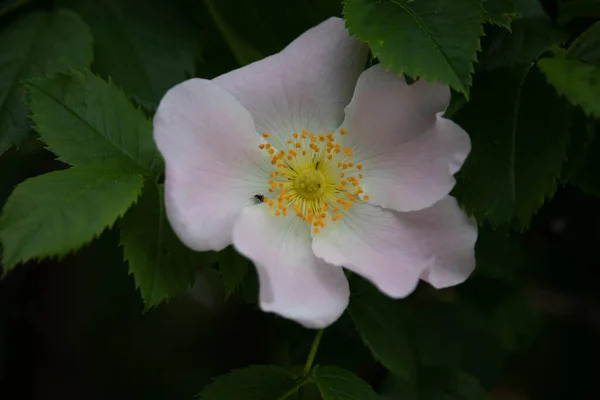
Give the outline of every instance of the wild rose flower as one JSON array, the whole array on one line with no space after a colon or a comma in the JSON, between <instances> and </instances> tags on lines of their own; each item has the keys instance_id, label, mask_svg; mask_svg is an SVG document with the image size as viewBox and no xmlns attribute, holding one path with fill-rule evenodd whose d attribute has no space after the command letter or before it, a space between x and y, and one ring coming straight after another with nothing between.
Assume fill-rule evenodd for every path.
<instances>
[{"instance_id":1,"label":"wild rose flower","mask_svg":"<svg viewBox=\"0 0 600 400\"><path fill-rule=\"evenodd\" d=\"M211 80L191 79L172 88L163 99L154 118L154 138L166 162L165 201L168 219L184 244L198 251L220 250L233 243L236 249L254 262L260 278L260 307L313 328L328 326L342 314L349 301L349 288L342 266L365 277L391 298L402 298L412 293L421 278L438 289L463 282L474 269L474 245L478 231L449 194L455 183L454 176L470 151L470 140L465 131L442 115L451 98L447 86L420 81L408 86L403 78L377 65L363 71L369 49L348 34L341 19L331 18L301 35L280 53Z\"/></svg>"}]
</instances>

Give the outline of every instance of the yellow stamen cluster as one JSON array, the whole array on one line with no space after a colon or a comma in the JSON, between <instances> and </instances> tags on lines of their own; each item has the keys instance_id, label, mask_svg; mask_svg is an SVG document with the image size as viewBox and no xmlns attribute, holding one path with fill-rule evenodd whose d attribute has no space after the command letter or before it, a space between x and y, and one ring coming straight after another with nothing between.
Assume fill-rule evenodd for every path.
<instances>
[{"instance_id":1,"label":"yellow stamen cluster","mask_svg":"<svg viewBox=\"0 0 600 400\"><path fill-rule=\"evenodd\" d=\"M259 148L267 153L274 168L269 177L269 193L264 196L264 201L277 217L292 212L311 226L314 234L318 234L330 222L339 221L355 202L368 200L360 185L362 165L352 162L353 153L350 148L341 146L338 139L347 133L341 128L336 136L333 132L314 134L303 130L299 133L292 133L291 138L284 144L273 142L260 144ZM263 137L268 140L271 136L267 133L263 133Z\"/></svg>"}]
</instances>

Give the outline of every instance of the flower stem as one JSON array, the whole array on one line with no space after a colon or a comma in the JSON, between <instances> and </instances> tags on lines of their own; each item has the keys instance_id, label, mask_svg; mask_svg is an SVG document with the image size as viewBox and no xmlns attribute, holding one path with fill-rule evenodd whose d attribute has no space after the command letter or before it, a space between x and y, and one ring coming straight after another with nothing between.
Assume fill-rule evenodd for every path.
<instances>
[{"instance_id":1,"label":"flower stem","mask_svg":"<svg viewBox=\"0 0 600 400\"><path fill-rule=\"evenodd\" d=\"M303 374L306 377L310 372L317 352L321 341L322 336L324 331L321 328L317 333L314 339L304 367Z\"/></svg>"}]
</instances>

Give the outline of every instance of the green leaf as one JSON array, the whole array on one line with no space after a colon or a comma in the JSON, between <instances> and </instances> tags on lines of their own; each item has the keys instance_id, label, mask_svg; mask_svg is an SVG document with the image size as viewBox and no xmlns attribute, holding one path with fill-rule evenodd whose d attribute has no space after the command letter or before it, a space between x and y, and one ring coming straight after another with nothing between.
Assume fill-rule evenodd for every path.
<instances>
[{"instance_id":1,"label":"green leaf","mask_svg":"<svg viewBox=\"0 0 600 400\"><path fill-rule=\"evenodd\" d=\"M444 0L416 1L406 0L345 0L344 12L347 24L351 33L369 44L374 55L379 58L382 65L397 72L412 77L449 84L455 90L467 94L472 80L471 76L477 52L480 48L479 38L483 33L482 25L484 12L480 2L476 0L455 0L451 2Z\"/></svg>"},{"instance_id":2,"label":"green leaf","mask_svg":"<svg viewBox=\"0 0 600 400\"><path fill-rule=\"evenodd\" d=\"M495 26L487 26L482 41L482 50L476 70L483 71L516 66L520 64L534 61L551 48L561 43L565 37L564 33L556 27L542 8L537 0L517 0L520 17L514 19L511 28L512 32L508 32L506 29Z\"/></svg>"},{"instance_id":3,"label":"green leaf","mask_svg":"<svg viewBox=\"0 0 600 400\"><path fill-rule=\"evenodd\" d=\"M120 223L120 242L123 247L124 255L129 264L130 271L133 275L136 286L140 291L147 310L163 301L171 298L190 287L196 270L200 265L200 253L196 253L186 247L178 238L171 228L165 214L163 188L152 182L148 182L138 202L125 216Z\"/></svg>"},{"instance_id":4,"label":"green leaf","mask_svg":"<svg viewBox=\"0 0 600 400\"><path fill-rule=\"evenodd\" d=\"M600 18L600 3L596 0L558 0L557 7L558 5L558 22L565 24L576 18L581 18L596 19Z\"/></svg>"},{"instance_id":5,"label":"green leaf","mask_svg":"<svg viewBox=\"0 0 600 400\"><path fill-rule=\"evenodd\" d=\"M459 370L441 369L429 369L424 372L420 383L421 391L421 400L428 400L441 399L448 400L487 400L489 397L486 391L477 380L473 376Z\"/></svg>"},{"instance_id":6,"label":"green leaf","mask_svg":"<svg viewBox=\"0 0 600 400\"><path fill-rule=\"evenodd\" d=\"M226 298L230 297L233 294L240 288L248 272L250 261L241 255L231 246L218 253L218 261Z\"/></svg>"},{"instance_id":7,"label":"green leaf","mask_svg":"<svg viewBox=\"0 0 600 400\"><path fill-rule=\"evenodd\" d=\"M211 0L203 0L215 24L221 35L240 66L246 65L263 58L263 55L243 38L239 36L235 30L231 28L228 24L222 17L220 13Z\"/></svg>"},{"instance_id":8,"label":"green leaf","mask_svg":"<svg viewBox=\"0 0 600 400\"><path fill-rule=\"evenodd\" d=\"M411 338L414 343L414 350L419 358L419 365L427 367L439 367L462 370L474 375L487 384L492 387L501 372L502 360L501 344L493 330L489 328L486 318L460 303L444 304L440 303L420 304L413 314L410 322ZM419 370L419 381L423 378Z\"/></svg>"},{"instance_id":9,"label":"green leaf","mask_svg":"<svg viewBox=\"0 0 600 400\"><path fill-rule=\"evenodd\" d=\"M473 376L459 370L436 368L426 368L419 372L420 380L418 387L404 381L394 376L388 376L383 385L382 392L384 400L395 400L399 399L406 400L487 400L489 397L485 390Z\"/></svg>"},{"instance_id":10,"label":"green leaf","mask_svg":"<svg viewBox=\"0 0 600 400\"><path fill-rule=\"evenodd\" d=\"M283 400L287 398L297 391L306 381L298 378L287 370L274 366L251 366L244 369L235 370L228 374L215 378L213 382L205 387L197 396L197 400Z\"/></svg>"},{"instance_id":11,"label":"green leaf","mask_svg":"<svg viewBox=\"0 0 600 400\"><path fill-rule=\"evenodd\" d=\"M323 367L318 367L315 372L315 379L323 400L381 400L380 396L365 382L357 376L351 372L341 368L325 366Z\"/></svg>"},{"instance_id":12,"label":"green leaf","mask_svg":"<svg viewBox=\"0 0 600 400\"><path fill-rule=\"evenodd\" d=\"M37 76L42 76L71 68L80 69L89 66L93 58L92 47L92 39L89 29L78 16L71 12L62 10L51 13L35 13L26 15L0 28L0 155L13 145L18 146L29 134L31 124L27 117L28 111L25 101L25 91L21 81Z\"/></svg>"},{"instance_id":13,"label":"green leaf","mask_svg":"<svg viewBox=\"0 0 600 400\"><path fill-rule=\"evenodd\" d=\"M141 176L124 174L115 169L113 165L77 167L49 173L29 179L17 186L5 205L0 221L0 239L4 247L3 263L9 269L19 263L35 258L42 258L52 256L62 256L80 247L99 235L104 229L111 226L127 210L140 194L143 183Z\"/></svg>"},{"instance_id":14,"label":"green leaf","mask_svg":"<svg viewBox=\"0 0 600 400\"><path fill-rule=\"evenodd\" d=\"M58 4L76 11L90 26L95 37L94 48L96 57L93 67L96 72L106 79L110 77L129 94L148 106L154 106L170 87L194 75L194 59L199 46L200 32L196 29L187 12L178 3L167 0L155 0L150 4L145 0L116 1L112 0L57 0Z\"/></svg>"},{"instance_id":15,"label":"green leaf","mask_svg":"<svg viewBox=\"0 0 600 400\"><path fill-rule=\"evenodd\" d=\"M530 65L498 70L480 76L473 86L472 101L457 113L455 119L471 135L472 151L460 172L455 194L468 213L473 214L480 224L487 220L493 227L512 226L518 229L524 229L533 215L548 197L552 196L557 186L557 182L566 154L566 148L569 141L568 120L568 108L536 68Z\"/></svg>"},{"instance_id":16,"label":"green leaf","mask_svg":"<svg viewBox=\"0 0 600 400\"><path fill-rule=\"evenodd\" d=\"M566 54L566 58L575 60L600 66L600 22L596 22L571 43Z\"/></svg>"},{"instance_id":17,"label":"green leaf","mask_svg":"<svg viewBox=\"0 0 600 400\"><path fill-rule=\"evenodd\" d=\"M483 3L485 14L485 18L486 22L500 26L510 31L511 29L511 23L513 19L519 15L515 0L488 0Z\"/></svg>"},{"instance_id":18,"label":"green leaf","mask_svg":"<svg viewBox=\"0 0 600 400\"><path fill-rule=\"evenodd\" d=\"M29 102L33 114L32 118L42 139L61 161L77 166L96 163L108 160L118 162L123 169L146 173L161 171L160 157L157 153L152 137L152 126L150 120L144 116L141 110L134 108L127 98L110 80L108 83L88 71L65 74L61 73L51 78L39 78L28 82Z\"/></svg>"},{"instance_id":19,"label":"green leaf","mask_svg":"<svg viewBox=\"0 0 600 400\"><path fill-rule=\"evenodd\" d=\"M587 147L587 151L585 157L577 170L573 171L569 181L585 192L596 196L600 196L600 174L597 172L600 171L600 135L593 131L594 127L591 123L588 127L591 131L592 138Z\"/></svg>"},{"instance_id":20,"label":"green leaf","mask_svg":"<svg viewBox=\"0 0 600 400\"><path fill-rule=\"evenodd\" d=\"M369 283L359 278L352 278L352 294L349 311L357 330L365 343L369 348L374 356L378 360L391 371L408 380L414 379L416 366L413 351L409 343L407 335L407 316L401 307L401 303L385 296Z\"/></svg>"},{"instance_id":21,"label":"green leaf","mask_svg":"<svg viewBox=\"0 0 600 400\"><path fill-rule=\"evenodd\" d=\"M600 120L600 67L573 60L558 58L545 58L538 61L538 66L545 75L549 83L552 84L559 94L563 95L570 103L580 106L585 113Z\"/></svg>"},{"instance_id":22,"label":"green leaf","mask_svg":"<svg viewBox=\"0 0 600 400\"><path fill-rule=\"evenodd\" d=\"M594 119L585 116L582 110L578 108L571 110L570 136L571 138L567 151L566 159L561 172L560 179L561 183L566 184L571 182L581 176L585 171L585 164L587 155L595 136L595 128ZM589 171L593 173L593 169Z\"/></svg>"}]
</instances>

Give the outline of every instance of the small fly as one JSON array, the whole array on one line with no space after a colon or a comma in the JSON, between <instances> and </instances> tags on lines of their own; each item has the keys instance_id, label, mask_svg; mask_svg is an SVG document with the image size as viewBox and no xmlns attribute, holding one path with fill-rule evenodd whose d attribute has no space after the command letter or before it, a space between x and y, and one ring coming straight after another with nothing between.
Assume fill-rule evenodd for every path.
<instances>
[{"instance_id":1,"label":"small fly","mask_svg":"<svg viewBox=\"0 0 600 400\"><path fill-rule=\"evenodd\" d=\"M255 204L259 204L263 203L265 198L264 195L260 194L255 194L252 198Z\"/></svg>"}]
</instances>

